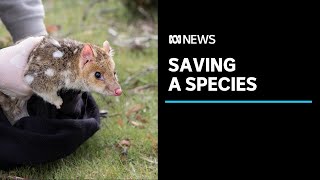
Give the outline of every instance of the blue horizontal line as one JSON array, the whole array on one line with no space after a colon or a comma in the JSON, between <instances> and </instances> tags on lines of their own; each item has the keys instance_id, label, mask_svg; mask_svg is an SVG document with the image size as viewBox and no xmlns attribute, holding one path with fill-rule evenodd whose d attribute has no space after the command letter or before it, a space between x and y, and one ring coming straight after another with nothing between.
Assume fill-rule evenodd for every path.
<instances>
[{"instance_id":1,"label":"blue horizontal line","mask_svg":"<svg viewBox=\"0 0 320 180\"><path fill-rule=\"evenodd\" d=\"M312 104L312 100L165 100L165 103L169 103L173 104L176 103L180 104L195 103L207 103L224 104L257 104L255 103L262 104Z\"/></svg>"}]
</instances>

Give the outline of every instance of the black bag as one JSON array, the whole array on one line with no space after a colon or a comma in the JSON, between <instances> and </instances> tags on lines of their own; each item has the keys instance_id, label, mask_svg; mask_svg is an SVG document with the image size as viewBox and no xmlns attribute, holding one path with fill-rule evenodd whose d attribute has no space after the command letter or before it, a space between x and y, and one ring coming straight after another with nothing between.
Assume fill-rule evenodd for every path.
<instances>
[{"instance_id":1,"label":"black bag","mask_svg":"<svg viewBox=\"0 0 320 180\"><path fill-rule=\"evenodd\" d=\"M100 121L100 117L99 110L93 98L90 94L85 92L83 93L72 91L67 91L59 93L64 101L62 107L58 110L52 105L44 101L38 96L32 96L28 102L28 111L31 117L25 117L20 120L13 126L8 122L0 107L0 169L6 170L12 168L23 165L33 165L56 160L68 156L73 152L99 129Z\"/></svg>"}]
</instances>

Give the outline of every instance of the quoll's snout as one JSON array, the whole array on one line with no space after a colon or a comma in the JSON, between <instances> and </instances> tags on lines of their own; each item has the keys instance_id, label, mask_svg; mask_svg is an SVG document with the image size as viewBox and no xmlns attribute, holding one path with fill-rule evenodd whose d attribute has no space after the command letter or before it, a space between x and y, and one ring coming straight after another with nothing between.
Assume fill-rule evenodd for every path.
<instances>
[{"instance_id":1,"label":"quoll's snout","mask_svg":"<svg viewBox=\"0 0 320 180\"><path fill-rule=\"evenodd\" d=\"M115 88L115 96L119 96L123 93L122 92L121 88L117 88L116 90Z\"/></svg>"}]
</instances>

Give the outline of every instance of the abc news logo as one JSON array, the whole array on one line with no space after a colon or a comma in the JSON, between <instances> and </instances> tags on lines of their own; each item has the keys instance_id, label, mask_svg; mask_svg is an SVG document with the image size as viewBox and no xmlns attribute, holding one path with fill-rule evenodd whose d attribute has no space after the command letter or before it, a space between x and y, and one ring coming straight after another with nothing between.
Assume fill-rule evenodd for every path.
<instances>
[{"instance_id":1,"label":"abc news logo","mask_svg":"<svg viewBox=\"0 0 320 180\"><path fill-rule=\"evenodd\" d=\"M215 35L169 35L169 44L215 44L216 40L215 39Z\"/></svg>"}]
</instances>

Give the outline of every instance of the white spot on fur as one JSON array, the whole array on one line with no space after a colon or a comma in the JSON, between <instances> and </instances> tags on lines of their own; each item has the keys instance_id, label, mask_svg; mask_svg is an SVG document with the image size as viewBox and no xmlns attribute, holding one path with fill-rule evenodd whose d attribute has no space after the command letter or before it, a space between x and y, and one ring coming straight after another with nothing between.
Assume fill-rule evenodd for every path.
<instances>
[{"instance_id":1,"label":"white spot on fur","mask_svg":"<svg viewBox=\"0 0 320 180\"><path fill-rule=\"evenodd\" d=\"M49 41L55 46L57 47L61 47L61 46L58 41L54 39L50 39Z\"/></svg>"},{"instance_id":2,"label":"white spot on fur","mask_svg":"<svg viewBox=\"0 0 320 180\"><path fill-rule=\"evenodd\" d=\"M27 84L29 84L29 85L33 82L34 78L34 77L30 75L26 75L24 78Z\"/></svg>"},{"instance_id":3,"label":"white spot on fur","mask_svg":"<svg viewBox=\"0 0 320 180\"><path fill-rule=\"evenodd\" d=\"M61 58L64 54L64 53L58 50L59 51L56 51L52 54L54 58Z\"/></svg>"},{"instance_id":4,"label":"white spot on fur","mask_svg":"<svg viewBox=\"0 0 320 180\"><path fill-rule=\"evenodd\" d=\"M37 56L36 60L39 61L41 60L41 57L39 56Z\"/></svg>"},{"instance_id":5,"label":"white spot on fur","mask_svg":"<svg viewBox=\"0 0 320 180\"><path fill-rule=\"evenodd\" d=\"M68 78L65 79L65 84L68 85L70 84L70 79Z\"/></svg>"},{"instance_id":6,"label":"white spot on fur","mask_svg":"<svg viewBox=\"0 0 320 180\"><path fill-rule=\"evenodd\" d=\"M39 74L37 73L32 74L35 76L36 76Z\"/></svg>"},{"instance_id":7,"label":"white spot on fur","mask_svg":"<svg viewBox=\"0 0 320 180\"><path fill-rule=\"evenodd\" d=\"M45 46L45 44L43 44L39 46L41 47L39 48L44 48Z\"/></svg>"},{"instance_id":8,"label":"white spot on fur","mask_svg":"<svg viewBox=\"0 0 320 180\"><path fill-rule=\"evenodd\" d=\"M76 54L78 50L78 48L76 48L73 52L73 54Z\"/></svg>"},{"instance_id":9,"label":"white spot on fur","mask_svg":"<svg viewBox=\"0 0 320 180\"><path fill-rule=\"evenodd\" d=\"M50 77L54 76L55 72L54 69L49 68L49 70L48 68L45 72L46 75Z\"/></svg>"},{"instance_id":10,"label":"white spot on fur","mask_svg":"<svg viewBox=\"0 0 320 180\"><path fill-rule=\"evenodd\" d=\"M69 61L67 64L68 67L71 67L71 63Z\"/></svg>"}]
</instances>

